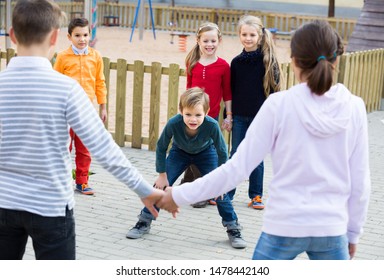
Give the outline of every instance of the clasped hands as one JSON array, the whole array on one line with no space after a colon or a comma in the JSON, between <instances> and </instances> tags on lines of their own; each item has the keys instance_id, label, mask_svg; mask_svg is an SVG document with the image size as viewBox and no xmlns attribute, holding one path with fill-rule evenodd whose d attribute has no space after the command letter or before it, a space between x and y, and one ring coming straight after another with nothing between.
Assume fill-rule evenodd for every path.
<instances>
[{"instance_id":1,"label":"clasped hands","mask_svg":"<svg viewBox=\"0 0 384 280\"><path fill-rule=\"evenodd\" d=\"M175 219L178 212L179 214L179 208L174 201L172 197L172 188L169 184L165 176L160 175L153 186L154 188L153 193L146 197L141 199L143 203L150 212L156 217L158 217L158 211L156 207L163 209L171 213Z\"/></svg>"},{"instance_id":2,"label":"clasped hands","mask_svg":"<svg viewBox=\"0 0 384 280\"><path fill-rule=\"evenodd\" d=\"M154 192L150 195L145 198L142 198L143 203L152 214L156 217L158 217L158 210L155 208L157 207L165 210L172 214L175 219L178 212L179 214L179 208L173 199L172 194L172 186L162 184L157 184L155 181L154 188ZM222 200L224 196L220 196Z\"/></svg>"}]
</instances>

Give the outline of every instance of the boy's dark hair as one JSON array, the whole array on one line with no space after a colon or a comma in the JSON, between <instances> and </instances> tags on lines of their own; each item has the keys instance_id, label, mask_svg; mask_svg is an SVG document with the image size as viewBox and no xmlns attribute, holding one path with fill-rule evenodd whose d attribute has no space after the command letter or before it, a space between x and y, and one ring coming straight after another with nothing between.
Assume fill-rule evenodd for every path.
<instances>
[{"instance_id":1,"label":"boy's dark hair","mask_svg":"<svg viewBox=\"0 0 384 280\"><path fill-rule=\"evenodd\" d=\"M71 35L72 35L73 30L77 27L86 27L88 26L90 32L89 21L85 18L73 18L70 22L68 26L68 34Z\"/></svg>"},{"instance_id":2,"label":"boy's dark hair","mask_svg":"<svg viewBox=\"0 0 384 280\"><path fill-rule=\"evenodd\" d=\"M19 44L27 46L33 44L37 44L42 43L50 32L55 29L59 29L64 18L65 17L59 6L51 0L18 0L14 8L12 15L12 26L16 38Z\"/></svg>"},{"instance_id":3,"label":"boy's dark hair","mask_svg":"<svg viewBox=\"0 0 384 280\"><path fill-rule=\"evenodd\" d=\"M209 98L208 94L205 93L204 90L198 87L195 87L188 89L183 93L180 95L179 109L182 113L184 108L189 108L194 107L198 105L202 105L203 107L204 112L207 113L209 109Z\"/></svg>"},{"instance_id":4,"label":"boy's dark hair","mask_svg":"<svg viewBox=\"0 0 384 280\"><path fill-rule=\"evenodd\" d=\"M307 84L313 93L321 95L328 91L332 85L335 66L334 65L338 55L343 54L344 50L343 44L341 38L328 22L320 20L315 20L315 21L305 24L300 27L295 31L291 40L291 57L295 59L295 64L301 71L301 75L306 78Z\"/></svg>"}]
</instances>

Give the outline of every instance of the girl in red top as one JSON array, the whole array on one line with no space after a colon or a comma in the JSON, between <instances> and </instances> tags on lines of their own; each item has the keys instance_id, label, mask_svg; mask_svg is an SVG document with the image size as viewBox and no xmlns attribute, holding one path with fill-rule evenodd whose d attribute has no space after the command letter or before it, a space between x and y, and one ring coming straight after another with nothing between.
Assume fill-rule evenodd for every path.
<instances>
[{"instance_id":1,"label":"girl in red top","mask_svg":"<svg viewBox=\"0 0 384 280\"><path fill-rule=\"evenodd\" d=\"M208 115L218 120L221 100L224 100L226 112L226 119L223 121L222 128L231 131L232 123L232 107L231 109L232 98L230 82L230 68L228 63L223 59L217 56L216 53L218 46L222 39L222 35L217 25L210 22L202 24L198 29L196 34L197 38L197 43L194 47L188 54L185 61L187 70L187 88L198 87L203 88L210 98L210 110Z\"/></svg>"}]
</instances>

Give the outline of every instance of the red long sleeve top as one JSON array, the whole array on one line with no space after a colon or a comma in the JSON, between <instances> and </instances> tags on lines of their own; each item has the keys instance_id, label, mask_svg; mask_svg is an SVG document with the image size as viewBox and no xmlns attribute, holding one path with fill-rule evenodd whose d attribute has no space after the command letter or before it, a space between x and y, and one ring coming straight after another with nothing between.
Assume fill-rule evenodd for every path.
<instances>
[{"instance_id":1,"label":"red long sleeve top","mask_svg":"<svg viewBox=\"0 0 384 280\"><path fill-rule=\"evenodd\" d=\"M208 115L214 118L218 117L220 110L220 106L221 100L227 101L232 100L231 88L230 81L230 68L228 63L222 58L218 58L216 62L205 66L198 62L191 71L191 75L187 74L187 88L198 87L203 88L209 96L210 100L210 110Z\"/></svg>"}]
</instances>

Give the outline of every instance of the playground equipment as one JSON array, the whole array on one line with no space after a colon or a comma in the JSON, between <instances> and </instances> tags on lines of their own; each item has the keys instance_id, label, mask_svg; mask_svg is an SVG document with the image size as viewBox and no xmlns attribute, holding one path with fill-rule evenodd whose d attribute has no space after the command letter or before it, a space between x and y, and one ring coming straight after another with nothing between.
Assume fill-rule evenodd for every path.
<instances>
[{"instance_id":1,"label":"playground equipment","mask_svg":"<svg viewBox=\"0 0 384 280\"><path fill-rule=\"evenodd\" d=\"M182 32L171 32L170 34L172 38L170 43L173 44L173 38L174 36L178 36L178 45L179 51L184 52L188 51L187 50L187 38L190 34Z\"/></svg>"},{"instance_id":2,"label":"playground equipment","mask_svg":"<svg viewBox=\"0 0 384 280\"><path fill-rule=\"evenodd\" d=\"M132 39L137 20L138 15L140 10L139 32L139 38L141 41L143 37L144 23L144 2L142 6L141 4L141 0L138 0L138 2L135 13L134 20L132 25L132 29L130 37L130 42L132 42ZM151 0L148 0L149 7L150 11L152 27L154 38L155 40L156 38L155 29L153 12ZM145 0L142 1L145 2Z\"/></svg>"},{"instance_id":3,"label":"playground equipment","mask_svg":"<svg viewBox=\"0 0 384 280\"><path fill-rule=\"evenodd\" d=\"M116 13L117 12L113 10L113 7L109 6L108 7L108 12L104 15L103 20L104 20L103 23L104 26L118 26L120 25L118 12ZM106 3L110 3L117 4L119 3L119 0L105 0Z\"/></svg>"},{"instance_id":4,"label":"playground equipment","mask_svg":"<svg viewBox=\"0 0 384 280\"><path fill-rule=\"evenodd\" d=\"M97 0L92 0L91 11L91 20L90 18L91 24L91 35L90 46L94 48L97 41L96 35L97 29Z\"/></svg>"}]
</instances>

